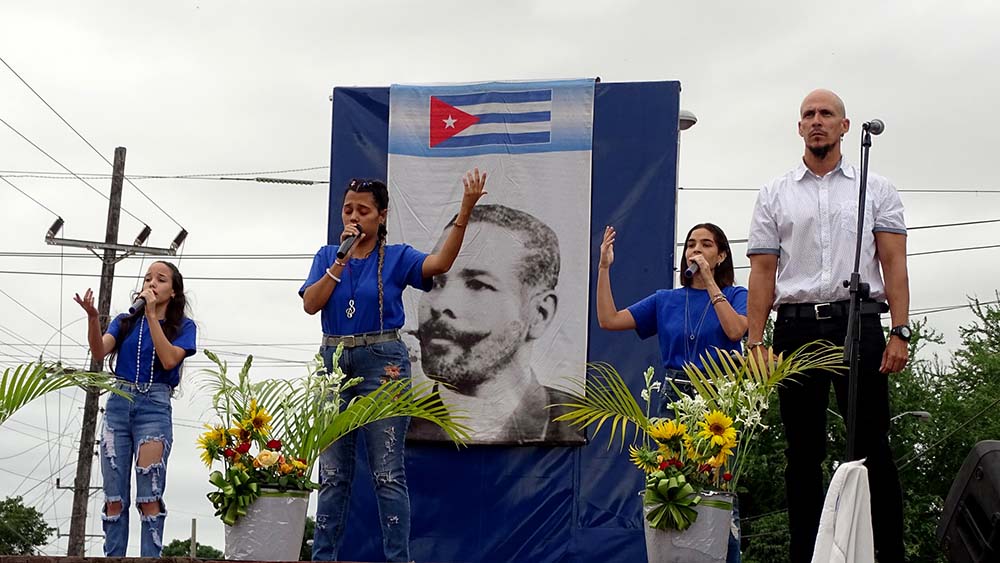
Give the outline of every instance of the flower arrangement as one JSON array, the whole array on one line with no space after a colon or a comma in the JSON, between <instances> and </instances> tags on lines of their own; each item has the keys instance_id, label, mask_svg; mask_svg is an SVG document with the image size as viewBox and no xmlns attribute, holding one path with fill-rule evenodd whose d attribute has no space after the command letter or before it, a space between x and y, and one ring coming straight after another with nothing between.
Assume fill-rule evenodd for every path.
<instances>
[{"instance_id":1,"label":"flower arrangement","mask_svg":"<svg viewBox=\"0 0 1000 563\"><path fill-rule=\"evenodd\" d=\"M644 410L636 401L622 377L608 364L591 364L586 381L567 391L573 400L565 406L572 410L556 418L581 427L595 425L595 436L607 421L611 421L609 448L617 436L624 447L629 427L633 427L632 440L628 450L630 459L645 475L643 503L646 508L646 518L651 528L685 530L697 519L697 505L728 509L731 503L710 498L711 492L734 492L743 468L740 463L753 444L753 436L764 427L762 420L774 389L785 379L808 370L840 371L844 369L840 348L824 345L819 347L803 348L785 356L771 354L746 356L717 349L702 356L703 369L687 363L683 368L695 391L693 396L687 395L670 382L680 399L672 403L673 418L649 417L650 398L662 385L654 380L654 370L651 366L643 375L645 385L640 394L646 405Z\"/></svg>"},{"instance_id":2,"label":"flower arrangement","mask_svg":"<svg viewBox=\"0 0 1000 563\"><path fill-rule=\"evenodd\" d=\"M251 382L249 375L253 357L249 355L235 380L228 377L228 365L209 350L204 352L219 368L205 371L208 377L203 386L212 395L212 407L218 417L218 423L206 425L206 431L197 439L202 461L210 468L219 461L223 469L210 472L209 480L217 489L207 495L225 525L233 526L261 494L264 487L282 490L313 490L319 487L310 477L320 453L339 438L354 430L372 422L398 416L422 418L440 426L455 442L461 443L468 438L468 429L460 423L461 417L452 416L428 383L410 386L407 380L390 380L368 395L357 397L345 405L342 392L360 382L360 378L348 379L339 367L342 346L333 354L333 373L327 373L319 356L305 377L293 380L269 379Z\"/></svg>"}]
</instances>

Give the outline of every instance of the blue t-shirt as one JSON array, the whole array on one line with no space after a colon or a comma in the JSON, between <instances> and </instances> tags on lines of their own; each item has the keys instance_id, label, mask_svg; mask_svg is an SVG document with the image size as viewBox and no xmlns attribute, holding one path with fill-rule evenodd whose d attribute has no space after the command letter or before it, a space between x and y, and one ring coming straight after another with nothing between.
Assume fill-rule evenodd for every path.
<instances>
[{"instance_id":1,"label":"blue t-shirt","mask_svg":"<svg viewBox=\"0 0 1000 563\"><path fill-rule=\"evenodd\" d=\"M154 357L154 346L147 321L142 317L142 346L139 354L138 385L144 385L150 382L150 371L152 362L152 382L157 383L165 383L173 387L179 384L181 366L183 361L170 370L165 370L158 357ZM136 321L129 333L120 340L120 321L127 316L123 314L113 319L107 328L107 334L111 334L119 345L115 364L114 373L120 378L133 383L137 382L136 371L136 349L138 344L140 320ZM196 325L191 319L184 317L177 335L170 344L184 349L187 357L196 354Z\"/></svg>"},{"instance_id":2,"label":"blue t-shirt","mask_svg":"<svg viewBox=\"0 0 1000 563\"><path fill-rule=\"evenodd\" d=\"M720 323L707 291L688 287L659 291L627 308L635 320L637 334L643 339L658 334L662 361L665 368L679 370L689 361L702 368L700 356L716 347L724 350L741 351L741 341L732 342L725 333ZM745 316L747 309L747 289L739 286L727 286L721 290L736 312ZM694 341L690 339L691 333L695 336Z\"/></svg>"},{"instance_id":3,"label":"blue t-shirt","mask_svg":"<svg viewBox=\"0 0 1000 563\"><path fill-rule=\"evenodd\" d=\"M340 280L321 312L321 323L324 334L338 336L380 331L378 288L378 247L363 259L350 259L340 275ZM428 292L432 286L432 278L423 278L422 267L427 255L405 244L386 245L383 267L383 331L401 328L405 321L402 299L402 290L408 285ZM299 290L299 296L303 295L306 289L324 277L327 269L334 263L338 246L326 245L316 253L308 277ZM355 311L351 319L345 314L352 298Z\"/></svg>"}]
</instances>

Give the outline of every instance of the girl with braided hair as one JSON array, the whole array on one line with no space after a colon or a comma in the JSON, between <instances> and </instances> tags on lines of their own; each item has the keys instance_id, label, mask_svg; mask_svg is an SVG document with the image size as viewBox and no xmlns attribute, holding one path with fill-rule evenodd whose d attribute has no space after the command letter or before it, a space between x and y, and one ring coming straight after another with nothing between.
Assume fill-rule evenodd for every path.
<instances>
[{"instance_id":1,"label":"girl with braided hair","mask_svg":"<svg viewBox=\"0 0 1000 563\"><path fill-rule=\"evenodd\" d=\"M328 370L332 370L332 357L339 344L345 346L338 365L349 378L361 377L363 382L344 391L345 402L373 391L386 381L410 378L409 354L398 333L404 324L402 293L406 285L429 291L434 276L448 272L458 254L472 209L485 192L486 174L476 169L463 177L464 192L460 209L443 245L436 254L425 254L405 244L387 244L388 188L379 180L352 180L346 188L341 214L344 226L341 243L350 237L357 239L342 258L337 258L338 246L326 245L316 253L309 275L299 292L308 315L320 312L324 336L320 351ZM410 507L404 467L403 445L410 419L399 417L367 425L359 431L364 433L379 511L386 561L409 561ZM320 457L320 484L312 560L336 561L346 524L354 466L357 430L332 444Z\"/></svg>"}]
</instances>

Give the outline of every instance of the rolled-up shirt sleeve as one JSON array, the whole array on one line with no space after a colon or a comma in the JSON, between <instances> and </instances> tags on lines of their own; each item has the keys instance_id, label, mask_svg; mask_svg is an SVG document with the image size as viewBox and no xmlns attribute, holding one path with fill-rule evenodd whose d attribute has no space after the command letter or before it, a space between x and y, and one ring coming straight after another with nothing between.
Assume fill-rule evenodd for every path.
<instances>
[{"instance_id":1,"label":"rolled-up shirt sleeve","mask_svg":"<svg viewBox=\"0 0 1000 563\"><path fill-rule=\"evenodd\" d=\"M770 186L766 186L759 191L752 215L748 238L747 256L762 254L780 255L780 242L777 225L774 217Z\"/></svg>"},{"instance_id":2,"label":"rolled-up shirt sleeve","mask_svg":"<svg viewBox=\"0 0 1000 563\"><path fill-rule=\"evenodd\" d=\"M886 182L882 187L875 216L873 232L887 232L899 234L907 234L904 216L904 210L902 202L896 189L891 183Z\"/></svg>"}]
</instances>

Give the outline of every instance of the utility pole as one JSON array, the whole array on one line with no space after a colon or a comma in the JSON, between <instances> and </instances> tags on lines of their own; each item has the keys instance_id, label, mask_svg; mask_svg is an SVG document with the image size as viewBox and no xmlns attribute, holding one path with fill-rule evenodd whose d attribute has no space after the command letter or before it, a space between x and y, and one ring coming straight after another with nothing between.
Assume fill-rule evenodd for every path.
<instances>
[{"instance_id":1,"label":"utility pole","mask_svg":"<svg viewBox=\"0 0 1000 563\"><path fill-rule=\"evenodd\" d=\"M99 292L98 309L101 332L107 331L115 267L120 260L137 253L160 255L174 255L177 249L187 236L187 231L182 229L169 248L155 248L143 246L151 231L147 224L132 245L118 245L118 235L126 151L125 147L117 147L115 151L105 239L103 243L97 242L56 238L63 225L63 219L59 217L46 234L45 241L51 245L87 248L102 260L102 271ZM90 483L94 456L95 431L98 414L99 391L95 388L89 388L86 395L78 456L77 469L73 487L74 492L67 555L81 557L85 555L87 508L91 488ZM102 372L104 361L91 357L90 372ZM93 250L103 249L103 257Z\"/></svg>"},{"instance_id":2,"label":"utility pole","mask_svg":"<svg viewBox=\"0 0 1000 563\"><path fill-rule=\"evenodd\" d=\"M87 506L90 494L90 484L94 454L93 448L98 411L99 391L95 388L88 388L86 392L74 490L67 555L81 557L85 555L85 540L87 513ZM106 229L105 244L117 244L119 225L126 150L124 147L117 147L115 151ZM108 328L111 296L116 262L116 251L111 248L104 248L98 310L102 335ZM104 358L91 357L90 372L99 372L103 370Z\"/></svg>"}]
</instances>

